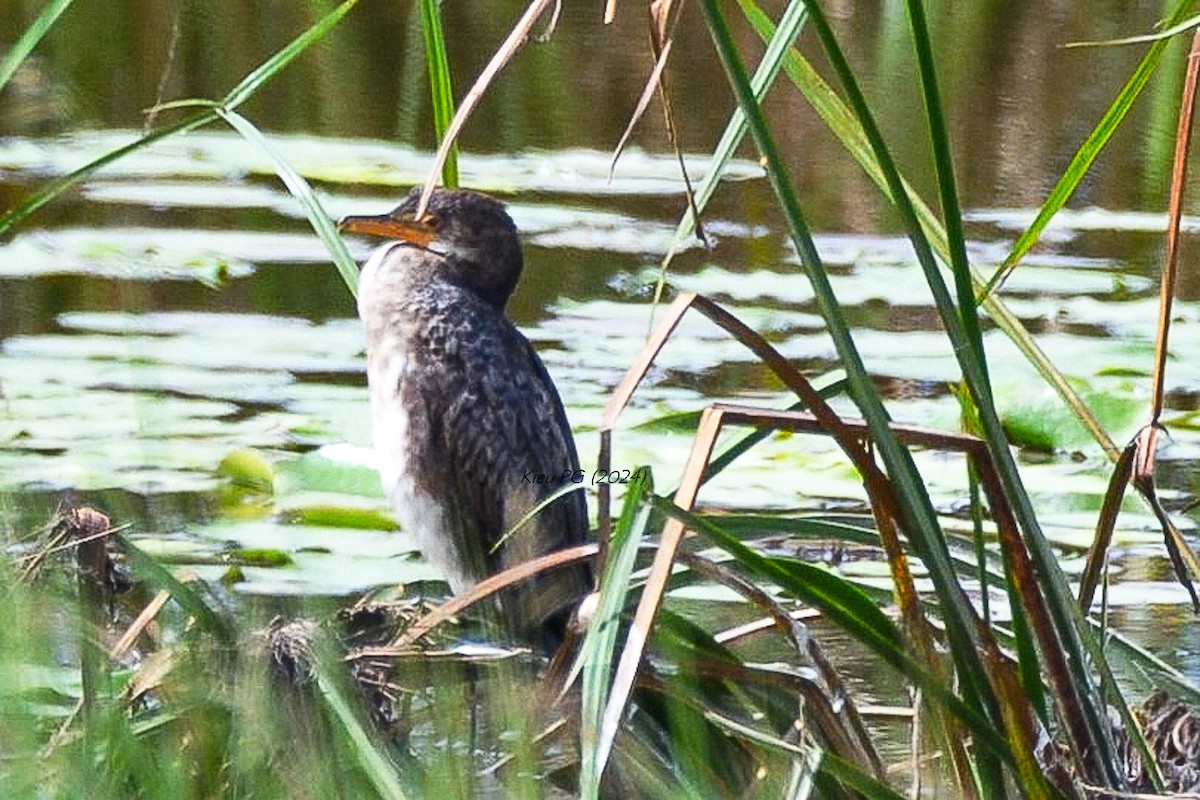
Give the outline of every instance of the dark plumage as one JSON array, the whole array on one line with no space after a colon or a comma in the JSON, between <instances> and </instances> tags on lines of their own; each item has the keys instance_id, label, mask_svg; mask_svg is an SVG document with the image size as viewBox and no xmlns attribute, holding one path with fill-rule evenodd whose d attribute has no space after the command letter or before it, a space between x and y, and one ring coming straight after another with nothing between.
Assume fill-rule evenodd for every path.
<instances>
[{"instance_id":1,"label":"dark plumage","mask_svg":"<svg viewBox=\"0 0 1200 800\"><path fill-rule=\"evenodd\" d=\"M383 235L393 239L376 250L363 267L357 304L365 327L375 446L379 454L381 479L404 529L414 534L425 556L444 572L455 593L513 564L585 541L588 530L586 504L582 490L563 495L497 546L503 536L539 502L571 481L562 475L579 469L577 453L560 398L539 356L503 312L524 265L516 228L500 202L476 192L435 190L424 219L414 219L420 189L414 189L397 209L382 217L346 217L342 230ZM575 567L550 573L503 598L503 617L514 635L552 645L559 640L573 605L592 587L589 568ZM536 483L537 475L547 476L552 482Z\"/></svg>"}]
</instances>

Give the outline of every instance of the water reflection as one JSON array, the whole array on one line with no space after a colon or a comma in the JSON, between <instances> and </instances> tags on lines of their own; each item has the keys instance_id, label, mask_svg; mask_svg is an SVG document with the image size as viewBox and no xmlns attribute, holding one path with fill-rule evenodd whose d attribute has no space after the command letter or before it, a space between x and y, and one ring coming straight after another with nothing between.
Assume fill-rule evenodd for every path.
<instances>
[{"instance_id":1,"label":"water reflection","mask_svg":"<svg viewBox=\"0 0 1200 800\"><path fill-rule=\"evenodd\" d=\"M1037 204L1143 54L1140 47L1064 49L1066 42L1106 39L1151 30L1161 4L1145 1L1119 4L1037 3L934 3L929 12L957 155L963 197L971 206ZM140 128L147 108L166 99L220 97L261 61L318 18L312 5L126 2L75 6L59 21L8 98L27 110L0 117L0 133L23 134L70 130L85 125ZM650 68L642 9L627 5L611 26L602 25L595 6L567 4L550 40L530 42L486 99L464 137L466 149L491 153L587 146L607 151L617 141ZM294 64L243 110L267 129L403 141L424 149L434 145L416 4L363 1L321 45ZM843 1L829 6L845 49L864 77L884 130L900 144L899 159L919 188L932 195L927 153L905 16L898 5ZM894 224L869 185L791 86L781 85L771 96L768 108L819 227L864 231ZM1176 88L1185 51L1180 41L1165 60L1158 85L1139 103L1080 191L1079 202L1114 208L1161 208L1174 128ZM733 107L732 95L712 83L720 71L699 14L692 8L680 26L670 77L684 150L709 150ZM461 95L525 4L506 0L481 13L467 4L446 4L444 11L450 60ZM649 113L640 124L633 143L657 151L665 148L661 113ZM37 9L26 4L0 6L0 31L24 31ZM757 37L730 8L740 47L758 50ZM801 48L823 69L810 34L801 34Z\"/></svg>"}]
</instances>

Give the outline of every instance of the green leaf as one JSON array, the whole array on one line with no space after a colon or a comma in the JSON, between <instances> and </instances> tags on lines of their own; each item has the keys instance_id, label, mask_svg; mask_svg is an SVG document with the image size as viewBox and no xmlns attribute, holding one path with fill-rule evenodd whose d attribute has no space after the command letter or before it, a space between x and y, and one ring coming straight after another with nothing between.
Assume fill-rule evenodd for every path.
<instances>
[{"instance_id":1,"label":"green leaf","mask_svg":"<svg viewBox=\"0 0 1200 800\"><path fill-rule=\"evenodd\" d=\"M601 580L595 612L579 652L575 670L582 669L582 685L580 743L580 792L582 800L594 800L599 797L601 766L598 759L598 745L604 711L607 704L620 615L632 586L630 579L640 544L645 535L650 518L651 506L643 500L652 490L652 476L648 467L642 467L647 479L631 482L625 496L621 513L614 527Z\"/></svg>"},{"instance_id":2,"label":"green leaf","mask_svg":"<svg viewBox=\"0 0 1200 800\"><path fill-rule=\"evenodd\" d=\"M265 136L250 121L231 110L218 108L217 113L247 140L258 145L273 161L277 173L294 197L299 200L313 228L328 250L340 275L352 295L357 295L358 268L337 231L335 223L327 213L307 182L283 157Z\"/></svg>"},{"instance_id":3,"label":"green leaf","mask_svg":"<svg viewBox=\"0 0 1200 800\"><path fill-rule=\"evenodd\" d=\"M294 561L288 553L282 550L271 548L237 548L225 551L224 556L226 561L242 566L249 566L267 568L276 568L294 565Z\"/></svg>"},{"instance_id":4,"label":"green leaf","mask_svg":"<svg viewBox=\"0 0 1200 800\"><path fill-rule=\"evenodd\" d=\"M200 626L214 635L224 644L231 645L235 639L234 628L221 614L213 610L194 588L180 581L127 538L118 534L111 538L127 559L133 571L155 588L167 591L186 613L193 617Z\"/></svg>"},{"instance_id":5,"label":"green leaf","mask_svg":"<svg viewBox=\"0 0 1200 800\"><path fill-rule=\"evenodd\" d=\"M996 390L1006 402L1000 418L1008 439L1015 445L1041 452L1050 452L1085 445L1091 438L1076 416L1050 396L1030 396L1026 386L1002 384ZM1118 387L1107 387L1103 390L1094 389L1082 381L1075 381L1079 395L1089 406L1097 419L1116 435L1131 433L1130 428L1137 424L1138 416L1144 407L1144 402L1129 391L1121 392Z\"/></svg>"},{"instance_id":6,"label":"green leaf","mask_svg":"<svg viewBox=\"0 0 1200 800\"><path fill-rule=\"evenodd\" d=\"M51 0L34 21L25 31L17 42L13 44L0 60L0 90L2 90L16 72L20 65L32 52L43 37L54 24L62 13L70 6L73 0Z\"/></svg>"},{"instance_id":7,"label":"green leaf","mask_svg":"<svg viewBox=\"0 0 1200 800\"><path fill-rule=\"evenodd\" d=\"M421 26L424 39L432 103L433 119L436 138L440 142L449 128L455 112L455 104L439 0L419 0ZM442 173L443 184L449 188L459 187L458 158L458 145L454 144L443 166Z\"/></svg>"},{"instance_id":8,"label":"green leaf","mask_svg":"<svg viewBox=\"0 0 1200 800\"><path fill-rule=\"evenodd\" d=\"M998 268L980 294L981 300L992 294L1036 243L1054 215L1063 208L1087 173L1095 160L1118 129L1136 100L1150 79L1165 54L1169 39L1161 39L1154 42L1131 76L1095 127L1081 145L1047 198L1029 228L1017 239L1002 265ZM1193 4L1190 0L1179 0L1164 23L1167 28L1173 28L1185 19Z\"/></svg>"},{"instance_id":9,"label":"green leaf","mask_svg":"<svg viewBox=\"0 0 1200 800\"><path fill-rule=\"evenodd\" d=\"M396 523L392 517L373 509L324 504L297 506L282 513L285 520L288 524L361 530L391 531L396 529Z\"/></svg>"},{"instance_id":10,"label":"green leaf","mask_svg":"<svg viewBox=\"0 0 1200 800\"><path fill-rule=\"evenodd\" d=\"M279 494L293 495L302 492L317 492L379 498L383 497L378 471L362 464L332 459L317 450L291 460L281 461L275 465Z\"/></svg>"}]
</instances>

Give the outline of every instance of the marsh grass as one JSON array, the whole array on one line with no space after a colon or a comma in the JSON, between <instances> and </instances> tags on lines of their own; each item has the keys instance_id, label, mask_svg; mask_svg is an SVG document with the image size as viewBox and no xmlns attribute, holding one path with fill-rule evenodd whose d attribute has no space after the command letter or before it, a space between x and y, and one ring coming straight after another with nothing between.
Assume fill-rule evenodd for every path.
<instances>
[{"instance_id":1,"label":"marsh grass","mask_svg":"<svg viewBox=\"0 0 1200 800\"><path fill-rule=\"evenodd\" d=\"M381 731L347 674L343 642L325 619L314 629L309 669L283 678L270 648L257 647L246 623L115 536L138 580L171 596L161 623L168 640L144 649L137 669L106 662L82 686L76 679L82 653L103 654L104 631L86 623L68 566L28 581L10 564L0 566L9 612L0 622L0 780L9 796L117 797L554 796L552 776L589 799L610 792L649 797L898 797L897 787L837 669L797 617L814 611L855 639L916 694L888 699L910 708L915 726L909 780L932 779L962 797L1078 797L1083 783L1111 793L1134 789L1108 717L1113 708L1150 764L1118 679L1136 675L1196 698L1189 681L1120 638L1105 639L1072 592L1043 533L993 403L979 309L1017 343L1112 457L1121 452L998 296L1003 280L1069 198L1161 60L1165 39L1155 42L1002 265L989 278L968 262L934 53L919 0L907 4L941 215L915 195L896 164L820 3L790 4L779 30L751 0L738 3L750 27L770 43L753 82L725 6L700 0L700 8L739 108L714 158L714 176L747 134L755 145L846 375L832 387L850 397L862 419L843 418L763 340L735 320L724 325L795 390L800 401L788 411L715 407L700 415L693 453L680 488L668 498L650 484L628 492L614 528L606 495L601 503L602 573L597 615L568 674L583 678L557 707L535 664L413 652L387 654L396 671L386 686L404 717L399 730ZM804 207L759 101L779 74L788 75L877 185L905 226L960 366L966 435L959 435L980 490L973 493L974 541L950 534L931 502L910 449L942 446L893 424L861 358L810 234ZM769 431L799 427L835 438L862 476L872 503L870 523L852 526L831 518L793 521L792 533L875 544L884 551L893 587L887 594L796 558L766 554L759 541L789 526L777 520L693 512L701 485ZM0 235L124 154L221 119L273 157L281 178L301 204L352 292L355 269L315 195L238 107L351 12L356 0L346 0L218 100L177 101L158 109L190 114L51 182L0 216ZM445 167L435 174L454 183L453 141L473 103L454 108L436 3L424 3L422 21ZM754 635L700 624L674 608L670 592L713 582L741 596ZM974 580L1006 592L1012 623L1004 627L979 611L966 590ZM811 28L837 86L826 85L791 44L804 27ZM53 4L0 67L8 75L67 4ZM779 662L752 662L740 648L752 636L777 638ZM670 333L667 328L630 372L617 411ZM725 426L749 428L741 443L714 455L714 443ZM528 18L492 62L498 72L534 24ZM668 5L658 8L658 56L665 60ZM918 593L911 568L919 561L934 589ZM701 211L716 185L703 185L692 202ZM726 312L700 297L695 304L716 320ZM133 701L121 692L138 679L149 684ZM1190 6L1180 1L1166 21L1176 27ZM1163 780L1151 766L1143 780L1161 790ZM689 215L678 226L683 238L696 222ZM88 712L71 716L80 696Z\"/></svg>"}]
</instances>

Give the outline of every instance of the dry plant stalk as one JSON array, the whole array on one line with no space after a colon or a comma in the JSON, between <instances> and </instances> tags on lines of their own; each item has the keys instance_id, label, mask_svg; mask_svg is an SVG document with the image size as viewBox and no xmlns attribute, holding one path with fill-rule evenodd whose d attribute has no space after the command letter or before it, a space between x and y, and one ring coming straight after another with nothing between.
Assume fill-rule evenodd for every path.
<instances>
[{"instance_id":1,"label":"dry plant stalk","mask_svg":"<svg viewBox=\"0 0 1200 800\"><path fill-rule=\"evenodd\" d=\"M673 502L683 510L691 510L719 433L725 425L745 425L761 430L780 429L831 436L861 474L889 566L905 630L918 657L936 669L945 668L929 634L899 533L900 515L892 484L873 459L866 422L839 417L804 377L765 340L711 300L687 292L675 300L605 407L601 426L599 469L607 470L611 463L613 430L619 416L684 313L693 306L751 350L807 405L809 411L784 411L717 404L704 410L694 439L692 452ZM1013 588L1027 614L1064 728L1073 745L1069 752L1082 759L1091 751L1089 729L1082 713L1082 702L1031 559L985 443L976 437L893 424L889 426L901 445L963 453L976 465L1013 577ZM679 546L686 531L685 523L673 516L666 525L620 659L601 726L599 762L606 762L637 676L651 626L662 601ZM1004 656L989 627L976 616L974 635L984 654L992 690L1013 710L1028 705L1011 660ZM1033 714L1009 714L1005 722L1012 745L1030 759L1046 734ZM950 732L943 740L964 792L973 785L965 771L970 762L963 738ZM600 553L610 533L610 487L600 485ZM1081 760L1079 774L1090 774L1097 765Z\"/></svg>"},{"instance_id":2,"label":"dry plant stalk","mask_svg":"<svg viewBox=\"0 0 1200 800\"><path fill-rule=\"evenodd\" d=\"M768 593L723 565L696 554L684 552L679 554L679 559L687 568L708 579L730 588L767 613L783 632L795 650L813 664L822 681L808 681L812 689L803 696L808 706L801 705L796 722L791 727L791 731L800 730L805 710L820 709L817 724L825 740L834 752L880 780L884 778L885 770L854 700L835 669L825 656L816 639ZM811 695L821 695L817 701Z\"/></svg>"},{"instance_id":3,"label":"dry plant stalk","mask_svg":"<svg viewBox=\"0 0 1200 800\"><path fill-rule=\"evenodd\" d=\"M1169 220L1165 243L1165 257L1161 283L1154 366L1151 388L1150 418L1118 458L1105 495L1094 539L1080 583L1079 602L1085 612L1090 608L1111 543L1122 497L1130 482L1149 504L1163 532L1165 545L1177 578L1189 593L1195 613L1200 614L1200 597L1192 581L1192 577L1200 577L1200 561L1171 520L1157 497L1154 480L1158 436L1163 429L1160 420L1164 405L1165 374L1174 291L1179 269L1180 232L1200 65L1200 29L1193 37L1179 113L1169 206Z\"/></svg>"},{"instance_id":4,"label":"dry plant stalk","mask_svg":"<svg viewBox=\"0 0 1200 800\"><path fill-rule=\"evenodd\" d=\"M595 557L598 550L595 544L586 544L547 554L507 569L482 581L431 610L405 630L386 646L359 649L347 655L346 660L380 657L392 657L402 655L416 642L436 628L473 605L497 592L528 579L545 571L573 565Z\"/></svg>"},{"instance_id":5,"label":"dry plant stalk","mask_svg":"<svg viewBox=\"0 0 1200 800\"><path fill-rule=\"evenodd\" d=\"M654 66L644 86L638 101L615 148L610 161L609 176L611 181L617 163L638 123L644 115L652 96L657 89L662 104L666 137L676 158L684 185L685 196L695 224L695 235L707 247L708 241L703 228L692 182L685 163L675 123L671 94L664 73L675 39L675 33L682 15L684 4L683 0L653 0L648 9L648 32Z\"/></svg>"}]
</instances>

